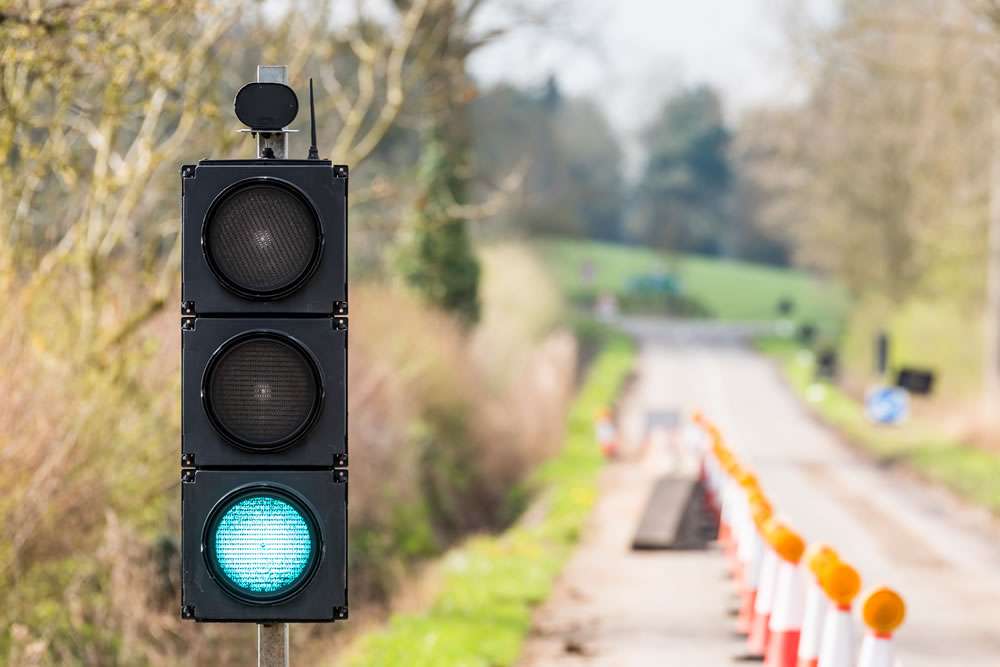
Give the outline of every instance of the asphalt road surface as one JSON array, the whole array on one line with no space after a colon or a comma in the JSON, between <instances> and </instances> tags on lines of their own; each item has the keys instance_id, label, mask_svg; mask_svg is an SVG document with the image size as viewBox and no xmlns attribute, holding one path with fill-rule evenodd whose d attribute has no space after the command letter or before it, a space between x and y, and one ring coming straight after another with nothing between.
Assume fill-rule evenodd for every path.
<instances>
[{"instance_id":1,"label":"asphalt road surface","mask_svg":"<svg viewBox=\"0 0 1000 667\"><path fill-rule=\"evenodd\" d=\"M640 451L646 412L703 410L721 429L732 449L754 469L779 512L810 541L828 542L861 573L865 588L883 583L899 590L907 604L907 619L897 634L897 653L904 667L1000 667L1000 530L985 512L963 505L941 490L930 488L900 472L884 470L853 451L807 413L770 362L750 351L744 340L753 328L629 318L622 325L640 341L639 380L624 403L622 415L623 461L607 466L601 477L602 492L578 550L563 573L550 599L541 607L520 664L531 667L546 665L671 665L693 667L736 664L744 644L733 635L734 619L728 615L735 604L720 552L631 552L630 541L655 478L665 470L691 465L673 454L674 437L666 434Z\"/></svg>"}]
</instances>

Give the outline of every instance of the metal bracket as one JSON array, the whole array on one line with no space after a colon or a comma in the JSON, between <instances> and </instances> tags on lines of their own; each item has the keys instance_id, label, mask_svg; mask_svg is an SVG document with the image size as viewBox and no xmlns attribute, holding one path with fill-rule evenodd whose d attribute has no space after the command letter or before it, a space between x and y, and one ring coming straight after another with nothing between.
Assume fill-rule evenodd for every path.
<instances>
[{"instance_id":1,"label":"metal bracket","mask_svg":"<svg viewBox=\"0 0 1000 667\"><path fill-rule=\"evenodd\" d=\"M334 607L334 614L337 620L346 620L348 617L348 607Z\"/></svg>"},{"instance_id":2,"label":"metal bracket","mask_svg":"<svg viewBox=\"0 0 1000 667\"><path fill-rule=\"evenodd\" d=\"M183 165L181 168L181 173L182 177L186 178L190 178L195 176L195 171L196 165Z\"/></svg>"},{"instance_id":3,"label":"metal bracket","mask_svg":"<svg viewBox=\"0 0 1000 667\"><path fill-rule=\"evenodd\" d=\"M349 173L349 169L348 165L334 165L333 168L335 176L339 178L348 178Z\"/></svg>"},{"instance_id":4,"label":"metal bracket","mask_svg":"<svg viewBox=\"0 0 1000 667\"><path fill-rule=\"evenodd\" d=\"M334 467L348 467L348 458L347 454L337 454L334 458Z\"/></svg>"},{"instance_id":5,"label":"metal bracket","mask_svg":"<svg viewBox=\"0 0 1000 667\"><path fill-rule=\"evenodd\" d=\"M257 157L262 158L266 156L276 159L287 159L289 150L287 128L282 128L281 132L256 133L257 145ZM275 83L288 84L288 74L286 65L272 66L258 65L257 72L257 81L263 83Z\"/></svg>"},{"instance_id":6,"label":"metal bracket","mask_svg":"<svg viewBox=\"0 0 1000 667\"><path fill-rule=\"evenodd\" d=\"M191 467L195 466L195 457L193 453L186 453L182 454L181 461L181 465L187 467Z\"/></svg>"},{"instance_id":7,"label":"metal bracket","mask_svg":"<svg viewBox=\"0 0 1000 667\"><path fill-rule=\"evenodd\" d=\"M181 479L182 483L195 483L195 471L191 470L183 470L182 472Z\"/></svg>"},{"instance_id":8,"label":"metal bracket","mask_svg":"<svg viewBox=\"0 0 1000 667\"><path fill-rule=\"evenodd\" d=\"M348 470L333 470L334 483L346 483L348 480Z\"/></svg>"},{"instance_id":9,"label":"metal bracket","mask_svg":"<svg viewBox=\"0 0 1000 667\"><path fill-rule=\"evenodd\" d=\"M184 619L190 619L194 618L195 612L195 608L192 606L182 606L181 611L181 617Z\"/></svg>"},{"instance_id":10,"label":"metal bracket","mask_svg":"<svg viewBox=\"0 0 1000 667\"><path fill-rule=\"evenodd\" d=\"M333 304L336 315L344 316L348 315L348 302L336 301Z\"/></svg>"},{"instance_id":11,"label":"metal bracket","mask_svg":"<svg viewBox=\"0 0 1000 667\"><path fill-rule=\"evenodd\" d=\"M190 331L195 330L196 322L196 317L182 317L181 322L181 326L182 330Z\"/></svg>"},{"instance_id":12,"label":"metal bracket","mask_svg":"<svg viewBox=\"0 0 1000 667\"><path fill-rule=\"evenodd\" d=\"M346 331L348 328L348 319L344 317L335 317L332 321L332 325L334 330Z\"/></svg>"},{"instance_id":13,"label":"metal bracket","mask_svg":"<svg viewBox=\"0 0 1000 667\"><path fill-rule=\"evenodd\" d=\"M194 317L197 315L196 311L195 302L191 301L184 301L181 305L181 310L182 316L187 316Z\"/></svg>"}]
</instances>

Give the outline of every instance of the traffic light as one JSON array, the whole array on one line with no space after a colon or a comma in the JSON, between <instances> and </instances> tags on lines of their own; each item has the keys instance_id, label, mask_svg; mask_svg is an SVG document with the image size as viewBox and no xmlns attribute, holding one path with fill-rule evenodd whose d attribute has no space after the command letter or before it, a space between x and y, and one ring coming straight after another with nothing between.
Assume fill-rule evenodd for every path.
<instances>
[{"instance_id":1,"label":"traffic light","mask_svg":"<svg viewBox=\"0 0 1000 667\"><path fill-rule=\"evenodd\" d=\"M346 406L347 334L346 239L347 167L319 159L293 160L266 158L247 160L206 160L182 167L182 617L202 621L257 622L326 622L347 618L347 410Z\"/></svg>"}]
</instances>

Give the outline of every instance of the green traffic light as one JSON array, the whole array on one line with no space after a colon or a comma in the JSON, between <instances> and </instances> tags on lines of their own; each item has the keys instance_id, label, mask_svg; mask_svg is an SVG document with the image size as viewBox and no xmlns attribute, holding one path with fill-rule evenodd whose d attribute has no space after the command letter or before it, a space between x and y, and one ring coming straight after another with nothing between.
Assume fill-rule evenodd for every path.
<instances>
[{"instance_id":1,"label":"green traffic light","mask_svg":"<svg viewBox=\"0 0 1000 667\"><path fill-rule=\"evenodd\" d=\"M317 560L319 542L315 521L308 510L289 495L271 490L242 492L222 505L209 521L207 558L214 573L231 593L248 601L267 602L279 600L293 594L306 583Z\"/></svg>"}]
</instances>

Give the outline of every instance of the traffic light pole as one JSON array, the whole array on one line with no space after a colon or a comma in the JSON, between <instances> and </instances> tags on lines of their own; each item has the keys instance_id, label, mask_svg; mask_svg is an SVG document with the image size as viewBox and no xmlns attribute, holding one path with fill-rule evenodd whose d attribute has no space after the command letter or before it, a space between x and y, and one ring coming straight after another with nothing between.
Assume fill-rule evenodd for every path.
<instances>
[{"instance_id":1,"label":"traffic light pole","mask_svg":"<svg viewBox=\"0 0 1000 667\"><path fill-rule=\"evenodd\" d=\"M258 667L289 667L289 623L277 623L275 624L258 624ZM266 135L262 132L257 134L257 158L263 157L266 148L273 150L273 158L285 160L288 156L288 134L284 133ZM271 66L259 65L257 69L257 82L262 83L279 83L287 85L288 81L287 65Z\"/></svg>"},{"instance_id":2,"label":"traffic light pole","mask_svg":"<svg viewBox=\"0 0 1000 667\"><path fill-rule=\"evenodd\" d=\"M258 624L258 667L289 667L289 624L285 623L275 624Z\"/></svg>"}]
</instances>

